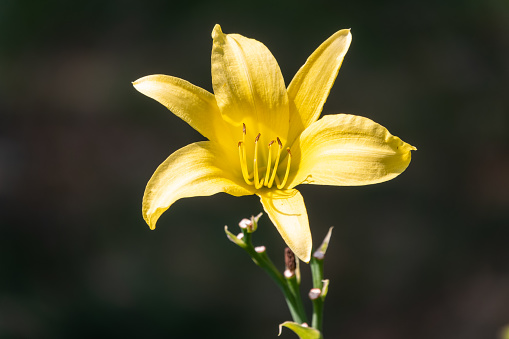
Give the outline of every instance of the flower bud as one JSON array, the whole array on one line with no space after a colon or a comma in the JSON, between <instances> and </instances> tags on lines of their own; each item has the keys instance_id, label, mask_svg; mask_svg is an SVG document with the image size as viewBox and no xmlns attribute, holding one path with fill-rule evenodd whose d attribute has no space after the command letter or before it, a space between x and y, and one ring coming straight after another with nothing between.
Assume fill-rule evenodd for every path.
<instances>
[{"instance_id":1,"label":"flower bud","mask_svg":"<svg viewBox=\"0 0 509 339\"><path fill-rule=\"evenodd\" d=\"M293 274L295 273L296 267L296 259L294 254L291 249L287 247L286 249L285 247L285 262L286 270L287 270Z\"/></svg>"},{"instance_id":2,"label":"flower bud","mask_svg":"<svg viewBox=\"0 0 509 339\"><path fill-rule=\"evenodd\" d=\"M253 222L249 219L245 218L239 222L239 227L242 229L249 229L249 227L252 227Z\"/></svg>"},{"instance_id":3,"label":"flower bud","mask_svg":"<svg viewBox=\"0 0 509 339\"><path fill-rule=\"evenodd\" d=\"M295 272L293 272L287 269L286 268L284 272L284 276L287 280L288 279L292 278L295 274Z\"/></svg>"},{"instance_id":4,"label":"flower bud","mask_svg":"<svg viewBox=\"0 0 509 339\"><path fill-rule=\"evenodd\" d=\"M255 232L257 229L257 223L259 218L261 217L262 213L261 213L256 216L257 217L251 216L251 218L249 219L245 218L240 221L239 223L239 227L244 231L251 233Z\"/></svg>"},{"instance_id":5,"label":"flower bud","mask_svg":"<svg viewBox=\"0 0 509 339\"><path fill-rule=\"evenodd\" d=\"M260 254L265 252L266 251L266 247L264 246L257 246L259 247L255 247L255 251Z\"/></svg>"},{"instance_id":6,"label":"flower bud","mask_svg":"<svg viewBox=\"0 0 509 339\"><path fill-rule=\"evenodd\" d=\"M309 293L309 297L311 300L315 300L319 298L321 295L321 290L318 288L312 288Z\"/></svg>"}]
</instances>

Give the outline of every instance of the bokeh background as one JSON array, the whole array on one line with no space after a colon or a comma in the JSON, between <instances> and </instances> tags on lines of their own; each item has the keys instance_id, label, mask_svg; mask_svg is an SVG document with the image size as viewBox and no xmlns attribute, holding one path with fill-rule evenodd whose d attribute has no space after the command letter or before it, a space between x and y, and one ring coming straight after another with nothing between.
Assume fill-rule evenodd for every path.
<instances>
[{"instance_id":1,"label":"bokeh background","mask_svg":"<svg viewBox=\"0 0 509 339\"><path fill-rule=\"evenodd\" d=\"M242 252L224 237L224 224L236 233L238 220L262 211L257 197L235 198L224 194L178 201L161 219L156 231L150 231L141 217L141 200L145 185L156 167L173 151L203 137L160 105L135 91L130 82L156 72L180 77L211 91L210 63L211 29L219 22L226 33L239 33L264 42L279 62L287 84L310 53L331 34L342 28L352 28L353 42L323 113L350 113L368 117L387 127L394 134L418 148L407 171L393 181L368 187L334 187L302 186L316 245L333 224L335 228L325 267L331 285L325 308L325 338L389 338L482 339L499 338L500 329L509 324L509 2L504 0L356 1L297 0L223 1L142 1L116 0L62 1L0 0L0 338L276 338L278 324L291 318L275 285ZM283 268L283 242L266 216L262 218L254 243L265 245L279 267ZM303 266L304 281L310 277L307 267ZM296 338L288 330L280 338ZM311 287L305 281L303 294Z\"/></svg>"}]
</instances>

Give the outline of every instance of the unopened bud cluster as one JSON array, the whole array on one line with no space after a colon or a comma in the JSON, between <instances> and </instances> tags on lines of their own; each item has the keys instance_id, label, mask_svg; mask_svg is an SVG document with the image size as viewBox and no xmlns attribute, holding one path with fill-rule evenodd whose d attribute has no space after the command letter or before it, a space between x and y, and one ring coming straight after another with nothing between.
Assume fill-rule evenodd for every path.
<instances>
[{"instance_id":1,"label":"unopened bud cluster","mask_svg":"<svg viewBox=\"0 0 509 339\"><path fill-rule=\"evenodd\" d=\"M291 329L296 326L301 329L306 329L309 325L305 322L306 318L304 307L301 299L300 288L301 278L299 261L291 249L287 247L284 252L285 268L283 277L269 257L265 246L260 246L254 247L252 241L252 233L256 231L258 221L262 214L262 212L255 217L245 218L238 223L242 233L235 235L229 231L227 226L225 226L225 232L228 239L246 251L251 257L254 263L264 269L276 282L282 289L291 311L295 322L286 322L280 325L281 332L281 326L285 326ZM332 227L331 227L321 245L313 254L310 264L313 278L313 286L308 295L312 302L313 306L313 322L311 326L314 331L305 333L313 333L313 338L319 338L314 335L321 333L316 329L321 329L321 316L323 309L323 303L328 292L329 280L323 278L323 262L328 246L331 235Z\"/></svg>"},{"instance_id":2,"label":"unopened bud cluster","mask_svg":"<svg viewBox=\"0 0 509 339\"><path fill-rule=\"evenodd\" d=\"M255 225L251 219L243 218L239 223L239 227L244 230L245 230L249 233L253 233L255 230Z\"/></svg>"},{"instance_id":3,"label":"unopened bud cluster","mask_svg":"<svg viewBox=\"0 0 509 339\"><path fill-rule=\"evenodd\" d=\"M239 246L245 249L250 242L250 234L257 230L257 225L259 218L263 215L260 212L256 217L252 215L250 219L246 218L242 219L239 223L239 226L242 232L236 236L229 232L227 226L225 226L225 232L229 240L230 240ZM261 253L265 252L260 249Z\"/></svg>"}]
</instances>

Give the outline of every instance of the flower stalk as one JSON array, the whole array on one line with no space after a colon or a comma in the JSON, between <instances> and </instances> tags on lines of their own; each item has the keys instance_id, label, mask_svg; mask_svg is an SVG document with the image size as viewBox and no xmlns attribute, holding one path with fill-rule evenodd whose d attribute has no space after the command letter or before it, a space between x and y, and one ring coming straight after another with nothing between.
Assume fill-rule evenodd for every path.
<instances>
[{"instance_id":1,"label":"flower stalk","mask_svg":"<svg viewBox=\"0 0 509 339\"><path fill-rule=\"evenodd\" d=\"M332 232L333 227L330 227L328 232L321 245L314 253L310 262L311 273L312 271L313 288L310 292L309 296L312 302L313 308L312 323L312 327L322 332L323 320L323 310L325 298L328 291L329 280L324 280L323 269L324 260Z\"/></svg>"},{"instance_id":2,"label":"flower stalk","mask_svg":"<svg viewBox=\"0 0 509 339\"><path fill-rule=\"evenodd\" d=\"M225 226L225 232L228 239L246 251L256 265L262 268L276 283L283 293L294 322L287 322L281 325L298 332L303 331L308 334L300 338L310 338L323 339L322 331L323 323L323 311L324 301L328 291L329 280L323 278L323 263L330 239L332 231L331 227L321 245L314 253L310 262L310 267L312 275L313 287L308 294L313 306L312 320L311 327L308 326L306 314L300 291L300 271L299 262L290 248L285 248L285 269L282 275L267 254L265 246L254 247L252 240L252 234L257 228L258 219L262 216L262 212L258 216L248 219L244 219L238 224L242 232L236 236L228 230L228 226Z\"/></svg>"},{"instance_id":3,"label":"flower stalk","mask_svg":"<svg viewBox=\"0 0 509 339\"><path fill-rule=\"evenodd\" d=\"M296 306L299 310L299 314L300 313L305 315L305 311L300 292L300 274L298 264L298 260L295 256L291 249L287 247L285 250L285 264L286 268L284 272L284 276L286 280L288 286L296 302Z\"/></svg>"},{"instance_id":4,"label":"flower stalk","mask_svg":"<svg viewBox=\"0 0 509 339\"><path fill-rule=\"evenodd\" d=\"M287 304L294 322L301 324L307 322L307 319L301 297L299 292L295 272L292 278L288 279L281 274L267 254L265 246L254 247L252 243L252 233L248 230L256 229L258 220L261 216L261 212L257 217L251 217L251 219L253 226L252 228L244 227L246 228L241 227L242 237L236 236L229 231L228 230L227 226L225 226L225 232L229 240L230 240L247 252L255 264L262 268L272 279L276 283L283 293Z\"/></svg>"}]
</instances>

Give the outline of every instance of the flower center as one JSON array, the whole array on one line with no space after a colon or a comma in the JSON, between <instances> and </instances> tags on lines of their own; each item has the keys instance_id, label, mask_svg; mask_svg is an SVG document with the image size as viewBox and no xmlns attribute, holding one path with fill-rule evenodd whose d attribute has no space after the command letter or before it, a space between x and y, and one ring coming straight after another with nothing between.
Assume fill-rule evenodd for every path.
<instances>
[{"instance_id":1,"label":"flower center","mask_svg":"<svg viewBox=\"0 0 509 339\"><path fill-rule=\"evenodd\" d=\"M266 160L258 158L258 154L259 140L261 135L259 132L254 141L254 150L252 171L250 173L247 159L246 148L246 127L243 123L243 140L238 142L239 155L240 163L243 177L246 183L250 185L254 185L257 190L264 186L271 188L275 180L278 189L282 189L285 185L288 179L291 160L291 155L290 148L285 149L288 153L286 169L282 182L279 178L277 172L283 146L278 136L275 140L270 141L268 145L268 155ZM274 162L272 161L272 157L275 150L277 153ZM273 149L277 147L277 150Z\"/></svg>"}]
</instances>

